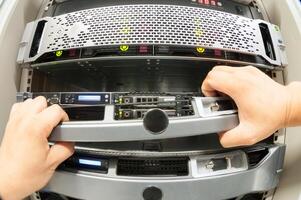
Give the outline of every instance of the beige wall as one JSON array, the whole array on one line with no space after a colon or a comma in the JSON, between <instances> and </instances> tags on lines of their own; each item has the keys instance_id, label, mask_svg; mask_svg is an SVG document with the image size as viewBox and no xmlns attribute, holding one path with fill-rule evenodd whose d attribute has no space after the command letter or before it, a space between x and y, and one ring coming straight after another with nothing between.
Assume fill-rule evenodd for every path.
<instances>
[{"instance_id":1,"label":"beige wall","mask_svg":"<svg viewBox=\"0 0 301 200\"><path fill-rule=\"evenodd\" d=\"M30 21L34 20L40 7L42 0L6 0L0 10L0 77L0 120L0 139L4 130L7 119L11 105L15 102L15 96L19 86L20 74L20 70L16 64L16 60L19 42L22 36L25 24Z\"/></svg>"},{"instance_id":2,"label":"beige wall","mask_svg":"<svg viewBox=\"0 0 301 200\"><path fill-rule=\"evenodd\" d=\"M292 81L301 81L301 6L297 9L298 0L262 0L268 12L269 17L272 22L278 24L281 28L287 47L287 53L289 64L287 68L286 75L286 82L288 83ZM285 162L285 169L282 175L279 187L275 195L274 200L301 200L301 128L291 128L287 129L286 140L287 148Z\"/></svg>"}]
</instances>

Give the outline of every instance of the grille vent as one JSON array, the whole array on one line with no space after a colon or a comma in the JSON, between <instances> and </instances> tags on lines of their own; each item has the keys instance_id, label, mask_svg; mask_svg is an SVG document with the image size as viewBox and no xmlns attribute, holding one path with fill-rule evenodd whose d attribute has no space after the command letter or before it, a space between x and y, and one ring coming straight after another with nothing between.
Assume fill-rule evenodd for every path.
<instances>
[{"instance_id":1,"label":"grille vent","mask_svg":"<svg viewBox=\"0 0 301 200\"><path fill-rule=\"evenodd\" d=\"M201 8L172 5L123 5L97 8L79 11L55 17L49 19L45 33L48 39L43 41L42 47L42 51L53 51L61 49L75 48L91 46L130 44L159 44L214 47L245 52L246 53L255 53L259 54L261 45L259 39L260 31L257 22L251 19L223 12Z\"/></svg>"},{"instance_id":2,"label":"grille vent","mask_svg":"<svg viewBox=\"0 0 301 200\"><path fill-rule=\"evenodd\" d=\"M149 158L145 159L133 158L123 159L119 159L117 165L117 174L119 175L130 176L146 176L150 175L165 176L183 176L188 175L188 160L190 159L183 157L185 158L152 158L154 159Z\"/></svg>"}]
</instances>

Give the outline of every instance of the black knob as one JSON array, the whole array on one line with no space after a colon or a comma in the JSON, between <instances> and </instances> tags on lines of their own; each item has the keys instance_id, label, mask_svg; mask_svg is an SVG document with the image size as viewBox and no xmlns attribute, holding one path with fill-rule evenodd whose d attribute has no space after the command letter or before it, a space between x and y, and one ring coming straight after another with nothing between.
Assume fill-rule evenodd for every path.
<instances>
[{"instance_id":1,"label":"black knob","mask_svg":"<svg viewBox=\"0 0 301 200\"><path fill-rule=\"evenodd\" d=\"M143 119L143 123L146 130L147 130L153 134L160 134L164 132L167 128L169 124L169 121L168 116L163 110L159 109L150 109L145 115Z\"/></svg>"},{"instance_id":2,"label":"black knob","mask_svg":"<svg viewBox=\"0 0 301 200\"><path fill-rule=\"evenodd\" d=\"M159 188L155 187L151 186L153 187L146 188L143 193L143 196L144 200L162 200L163 194L161 190Z\"/></svg>"}]
</instances>

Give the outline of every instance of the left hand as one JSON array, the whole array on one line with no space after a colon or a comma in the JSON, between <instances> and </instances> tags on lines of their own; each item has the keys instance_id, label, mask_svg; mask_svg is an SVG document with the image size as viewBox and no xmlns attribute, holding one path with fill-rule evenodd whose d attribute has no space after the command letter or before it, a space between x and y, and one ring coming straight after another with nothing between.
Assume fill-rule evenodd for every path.
<instances>
[{"instance_id":1,"label":"left hand","mask_svg":"<svg viewBox=\"0 0 301 200\"><path fill-rule=\"evenodd\" d=\"M60 106L54 105L47 107L47 103L45 97L38 97L33 100L29 99L22 103L18 103L14 105L11 111L2 143L0 149L0 196L5 200L18 200L22 199L45 186L53 175L58 165L73 154L74 150L74 144L62 142L57 143L50 148L47 140L53 128L62 121L68 121L68 116Z\"/></svg>"}]
</instances>

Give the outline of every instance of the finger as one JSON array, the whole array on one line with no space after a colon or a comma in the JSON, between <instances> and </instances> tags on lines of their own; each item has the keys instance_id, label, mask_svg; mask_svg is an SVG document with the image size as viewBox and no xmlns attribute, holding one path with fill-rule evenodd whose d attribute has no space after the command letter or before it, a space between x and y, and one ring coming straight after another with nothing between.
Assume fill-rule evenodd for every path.
<instances>
[{"instance_id":1,"label":"finger","mask_svg":"<svg viewBox=\"0 0 301 200\"><path fill-rule=\"evenodd\" d=\"M201 89L202 92L205 96L210 97L218 96L217 93L218 95L218 91L214 88L211 86L210 82L212 78L215 78L213 77L212 76L212 71L210 71L206 77L202 84Z\"/></svg>"},{"instance_id":2,"label":"finger","mask_svg":"<svg viewBox=\"0 0 301 200\"><path fill-rule=\"evenodd\" d=\"M210 97L219 96L216 94L218 94L216 90L210 86L209 81L205 79L206 80L202 83L201 90L202 92L205 96Z\"/></svg>"},{"instance_id":3,"label":"finger","mask_svg":"<svg viewBox=\"0 0 301 200\"><path fill-rule=\"evenodd\" d=\"M30 108L31 112L35 113L39 113L45 109L46 107L47 109L47 101L45 97L41 96L40 96L38 97L37 97L34 99Z\"/></svg>"},{"instance_id":4,"label":"finger","mask_svg":"<svg viewBox=\"0 0 301 200\"><path fill-rule=\"evenodd\" d=\"M254 75L262 74L267 75L260 70L253 66L245 66L240 68L239 69L239 70L249 73L253 74Z\"/></svg>"},{"instance_id":5,"label":"finger","mask_svg":"<svg viewBox=\"0 0 301 200\"><path fill-rule=\"evenodd\" d=\"M202 87L202 91L206 96L206 94L209 96L216 95L218 91L226 94L230 96L232 96L236 90L237 84L233 77L233 74L222 70L213 70L209 72L207 76L203 82Z\"/></svg>"},{"instance_id":6,"label":"finger","mask_svg":"<svg viewBox=\"0 0 301 200\"><path fill-rule=\"evenodd\" d=\"M236 72L234 71L238 69L235 67L228 66L222 65L219 65L215 66L212 70L212 71L216 71L214 70L219 71L230 72L228 73Z\"/></svg>"},{"instance_id":7,"label":"finger","mask_svg":"<svg viewBox=\"0 0 301 200\"><path fill-rule=\"evenodd\" d=\"M22 102L20 107L23 109L27 109L26 108L30 107L33 102L33 99L29 98L30 99L26 99L23 103Z\"/></svg>"},{"instance_id":8,"label":"finger","mask_svg":"<svg viewBox=\"0 0 301 200\"><path fill-rule=\"evenodd\" d=\"M64 121L68 121L69 120L68 116L64 110L58 105L55 104L47 108L38 114L38 118L41 128L44 130L46 138L47 136L48 138L50 134L54 127L55 128L60 122Z\"/></svg>"},{"instance_id":9,"label":"finger","mask_svg":"<svg viewBox=\"0 0 301 200\"><path fill-rule=\"evenodd\" d=\"M240 124L240 125L233 129L224 133L220 133L219 136L221 145L226 148L232 147L245 146L252 145L256 143L257 141L256 137L254 137L254 135L250 133L249 129Z\"/></svg>"},{"instance_id":10,"label":"finger","mask_svg":"<svg viewBox=\"0 0 301 200\"><path fill-rule=\"evenodd\" d=\"M31 107L33 103L33 99L27 99L23 102L19 103L15 103L12 107L10 114L10 119L11 119L13 115L13 118L16 118L16 114L17 115L21 116L26 115L30 113L30 109L27 109Z\"/></svg>"},{"instance_id":11,"label":"finger","mask_svg":"<svg viewBox=\"0 0 301 200\"><path fill-rule=\"evenodd\" d=\"M46 108L47 106L47 102L45 98L41 96L34 99L28 99L21 103L18 109L21 112L19 113L28 114L35 114L40 112Z\"/></svg>"},{"instance_id":12,"label":"finger","mask_svg":"<svg viewBox=\"0 0 301 200\"><path fill-rule=\"evenodd\" d=\"M16 114L20 112L20 109L22 105L21 104L23 103L17 103L13 104L13 105L10 112L10 118L11 118Z\"/></svg>"},{"instance_id":13,"label":"finger","mask_svg":"<svg viewBox=\"0 0 301 200\"><path fill-rule=\"evenodd\" d=\"M59 166L60 164L74 154L74 143L61 142L57 142L59 143L54 144L50 149L47 160L48 164L53 168L53 170L57 168L58 164Z\"/></svg>"}]
</instances>

